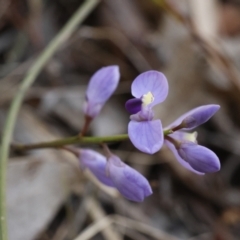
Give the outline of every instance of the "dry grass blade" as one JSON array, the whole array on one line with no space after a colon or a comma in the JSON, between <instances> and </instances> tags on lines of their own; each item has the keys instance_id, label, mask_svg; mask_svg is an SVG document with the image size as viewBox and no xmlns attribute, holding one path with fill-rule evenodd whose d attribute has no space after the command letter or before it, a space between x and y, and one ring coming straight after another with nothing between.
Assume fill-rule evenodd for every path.
<instances>
[{"instance_id":1,"label":"dry grass blade","mask_svg":"<svg viewBox=\"0 0 240 240\"><path fill-rule=\"evenodd\" d=\"M90 197L89 196L86 200L86 206L88 211L90 215L93 220L98 221L106 217L106 214L103 209L100 205L94 198ZM114 226L109 226L102 230L102 233L105 239L108 240L120 240L122 239L120 235L113 227Z\"/></svg>"},{"instance_id":2,"label":"dry grass blade","mask_svg":"<svg viewBox=\"0 0 240 240\"><path fill-rule=\"evenodd\" d=\"M212 44L212 41L209 41L209 37L208 39L203 37L194 24L180 12L169 2L165 0L152 0L154 1L161 7L170 14L177 20L183 24L187 27L192 37L201 48L206 56L206 57L210 64L217 67L228 79L237 90L240 91L239 76L239 72L237 68L236 68L231 60L227 55L217 49L221 49L220 48L216 48L216 46ZM209 31L207 34L209 35ZM204 32L206 32L205 29ZM216 40L215 43L216 45Z\"/></svg>"},{"instance_id":3,"label":"dry grass blade","mask_svg":"<svg viewBox=\"0 0 240 240\"><path fill-rule=\"evenodd\" d=\"M179 240L179 239L160 230L147 224L134 220L124 217L123 217L119 215L112 216L115 223L132 229L138 230L138 231L143 233L160 240Z\"/></svg>"},{"instance_id":4,"label":"dry grass blade","mask_svg":"<svg viewBox=\"0 0 240 240\"><path fill-rule=\"evenodd\" d=\"M101 40L108 40L114 43L129 59L139 72L144 71L150 70L152 68L148 62L141 53L135 45L131 43L131 42L125 35L113 28L99 28L87 27L83 27L78 33L77 39L78 38L85 38Z\"/></svg>"},{"instance_id":5,"label":"dry grass blade","mask_svg":"<svg viewBox=\"0 0 240 240\"><path fill-rule=\"evenodd\" d=\"M197 0L193 1L188 1L191 9L192 20L198 34L204 39L214 44L214 42L211 42L216 39L217 35L217 25L218 19L217 8L217 4L216 0Z\"/></svg>"},{"instance_id":6,"label":"dry grass blade","mask_svg":"<svg viewBox=\"0 0 240 240\"><path fill-rule=\"evenodd\" d=\"M92 237L96 235L98 233L102 231L108 227L113 223L113 219L112 221L111 217L106 216L100 220L96 221L87 228L76 238L73 240L87 240L92 239Z\"/></svg>"}]
</instances>

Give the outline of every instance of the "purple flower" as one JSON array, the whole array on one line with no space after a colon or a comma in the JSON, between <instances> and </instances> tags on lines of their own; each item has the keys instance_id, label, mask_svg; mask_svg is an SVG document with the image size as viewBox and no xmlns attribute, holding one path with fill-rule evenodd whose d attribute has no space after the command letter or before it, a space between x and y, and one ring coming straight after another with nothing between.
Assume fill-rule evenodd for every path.
<instances>
[{"instance_id":1,"label":"purple flower","mask_svg":"<svg viewBox=\"0 0 240 240\"><path fill-rule=\"evenodd\" d=\"M104 67L99 70L91 77L86 93L86 99L84 105L84 111L85 115L90 117L93 118L97 116L101 110L106 101L107 101L116 89L120 78L119 67L117 66L107 66L109 67Z\"/></svg>"},{"instance_id":2,"label":"purple flower","mask_svg":"<svg viewBox=\"0 0 240 240\"><path fill-rule=\"evenodd\" d=\"M193 109L186 113L181 116L171 124L167 127L170 128L180 125L184 130L190 130L206 122L219 110L220 106L215 104L211 104L207 105L204 105Z\"/></svg>"},{"instance_id":3,"label":"purple flower","mask_svg":"<svg viewBox=\"0 0 240 240\"><path fill-rule=\"evenodd\" d=\"M162 146L163 142L163 136L162 125L160 120L153 120L154 114L152 108L156 105L164 101L168 94L168 83L166 77L161 73L157 71L148 71L141 74L133 81L131 89L132 94L135 98L127 101L125 106L128 111L132 114L130 117L131 120L128 126L128 131L129 137L135 147L142 151L146 153L153 154L160 150Z\"/></svg>"},{"instance_id":4,"label":"purple flower","mask_svg":"<svg viewBox=\"0 0 240 240\"><path fill-rule=\"evenodd\" d=\"M88 149L80 149L79 158L81 168L84 169L86 168L90 170L95 176L99 181L108 186L114 187L114 185L111 179L107 175L106 170L106 166L107 162L106 157L95 151Z\"/></svg>"},{"instance_id":5,"label":"purple flower","mask_svg":"<svg viewBox=\"0 0 240 240\"><path fill-rule=\"evenodd\" d=\"M109 175L115 186L124 197L130 200L137 202L141 202L145 199L144 198L152 194L152 190L146 178L134 169L122 162L117 156L113 155L109 158L107 165L107 171Z\"/></svg>"},{"instance_id":6,"label":"purple flower","mask_svg":"<svg viewBox=\"0 0 240 240\"><path fill-rule=\"evenodd\" d=\"M138 172L121 161L117 156L113 155L110 156L108 162L106 157L102 155L95 151L88 149L80 149L79 153L79 157L80 165L82 169L89 169L95 176L99 181L108 186L117 188L122 195L128 199L133 201L140 202L144 200L144 198L152 194L152 190L148 182L145 177Z\"/></svg>"},{"instance_id":7,"label":"purple flower","mask_svg":"<svg viewBox=\"0 0 240 240\"><path fill-rule=\"evenodd\" d=\"M184 167L191 171L200 175L202 175L205 173L215 172L220 170L220 162L216 154L207 148L197 144L197 133L187 133L182 130L190 130L204 123L210 119L216 112L220 107L219 105L206 105L194 109L188 112L180 117L165 129L182 129L168 135L165 140L166 144L174 154L179 163Z\"/></svg>"},{"instance_id":8,"label":"purple flower","mask_svg":"<svg viewBox=\"0 0 240 240\"><path fill-rule=\"evenodd\" d=\"M207 173L215 172L220 170L220 162L218 158L214 152L205 147L192 142L183 142L177 150L180 157L189 163L190 166L197 171Z\"/></svg>"}]
</instances>

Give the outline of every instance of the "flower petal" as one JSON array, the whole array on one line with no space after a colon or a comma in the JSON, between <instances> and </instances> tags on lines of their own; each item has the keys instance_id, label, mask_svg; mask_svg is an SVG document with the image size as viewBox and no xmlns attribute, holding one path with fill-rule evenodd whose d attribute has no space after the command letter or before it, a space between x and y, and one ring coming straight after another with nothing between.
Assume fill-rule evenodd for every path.
<instances>
[{"instance_id":1,"label":"flower petal","mask_svg":"<svg viewBox=\"0 0 240 240\"><path fill-rule=\"evenodd\" d=\"M140 122L134 121L130 121L128 127L128 131L129 137L134 146L140 150L141 151L149 154L153 154L160 150L163 144L163 134L162 125L160 120L155 120L151 121L144 121Z\"/></svg>"},{"instance_id":2,"label":"flower petal","mask_svg":"<svg viewBox=\"0 0 240 240\"><path fill-rule=\"evenodd\" d=\"M99 181L108 186L114 187L114 185L111 179L107 176L106 167L107 162L106 157L95 151L88 149L81 149L79 155L80 165L82 169L88 168L95 176Z\"/></svg>"},{"instance_id":3,"label":"flower petal","mask_svg":"<svg viewBox=\"0 0 240 240\"><path fill-rule=\"evenodd\" d=\"M152 194L152 190L146 178L134 169L122 162L118 157L113 155L114 156L110 157L107 165L107 170L109 174L110 177L114 183L115 186L124 197L130 200L137 202L141 202L145 199L144 198Z\"/></svg>"},{"instance_id":4,"label":"flower petal","mask_svg":"<svg viewBox=\"0 0 240 240\"><path fill-rule=\"evenodd\" d=\"M140 122L143 121L152 121L154 117L154 113L152 109L151 108L147 108L147 107L145 108L141 108L143 109L139 112L130 116L130 119L136 121Z\"/></svg>"},{"instance_id":5,"label":"flower petal","mask_svg":"<svg viewBox=\"0 0 240 240\"><path fill-rule=\"evenodd\" d=\"M133 97L140 98L149 92L151 92L154 98L154 101L149 105L153 106L164 101L166 98L168 94L168 83L166 78L164 74L160 72L151 70L152 71L148 71L141 74L133 81L131 89Z\"/></svg>"},{"instance_id":6,"label":"flower petal","mask_svg":"<svg viewBox=\"0 0 240 240\"><path fill-rule=\"evenodd\" d=\"M83 110L84 114L92 118L96 117L100 112L102 108L104 105L104 103L101 103L101 104L89 101L85 101L84 103Z\"/></svg>"},{"instance_id":7,"label":"flower petal","mask_svg":"<svg viewBox=\"0 0 240 240\"><path fill-rule=\"evenodd\" d=\"M205 173L197 171L191 167L189 163L182 159L178 153L174 145L168 141L166 139L164 143L167 145L167 146L172 152L179 163L185 168L189 170L194 173L198 174L199 175L204 175Z\"/></svg>"},{"instance_id":8,"label":"flower petal","mask_svg":"<svg viewBox=\"0 0 240 240\"><path fill-rule=\"evenodd\" d=\"M180 125L183 120L186 127L185 127L182 129L189 130L190 130L206 122L219 110L220 106L215 104L210 104L208 105L204 105L193 109L186 113L181 116L166 128L169 128L174 127Z\"/></svg>"},{"instance_id":9,"label":"flower petal","mask_svg":"<svg viewBox=\"0 0 240 240\"><path fill-rule=\"evenodd\" d=\"M209 149L203 146L190 142L183 142L178 150L178 152L182 159L183 159L188 162L191 166L193 168L198 171L208 173L219 171L221 166L220 167L220 162L216 154Z\"/></svg>"},{"instance_id":10,"label":"flower petal","mask_svg":"<svg viewBox=\"0 0 240 240\"><path fill-rule=\"evenodd\" d=\"M86 93L86 102L84 106L84 113L89 116L91 117L95 117L100 111L104 104L110 97L113 93L117 87L120 78L119 67L117 66L107 66L109 67L104 67L99 70L91 77Z\"/></svg>"},{"instance_id":11,"label":"flower petal","mask_svg":"<svg viewBox=\"0 0 240 240\"><path fill-rule=\"evenodd\" d=\"M142 103L141 99L135 98L133 99L131 99L126 102L125 107L129 113L134 114L139 113L137 112L141 111L142 107Z\"/></svg>"},{"instance_id":12,"label":"flower petal","mask_svg":"<svg viewBox=\"0 0 240 240\"><path fill-rule=\"evenodd\" d=\"M195 132L187 132L179 130L171 134L169 134L169 136L179 141L179 142L183 142L190 141L197 144L197 134L196 130Z\"/></svg>"}]
</instances>

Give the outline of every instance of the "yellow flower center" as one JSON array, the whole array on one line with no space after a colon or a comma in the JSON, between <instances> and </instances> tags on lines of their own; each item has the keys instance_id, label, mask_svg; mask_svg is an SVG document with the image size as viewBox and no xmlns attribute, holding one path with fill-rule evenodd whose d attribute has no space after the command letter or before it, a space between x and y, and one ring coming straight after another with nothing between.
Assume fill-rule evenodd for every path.
<instances>
[{"instance_id":1,"label":"yellow flower center","mask_svg":"<svg viewBox=\"0 0 240 240\"><path fill-rule=\"evenodd\" d=\"M197 132L196 131L192 133L184 133L184 140L190 141L196 143L197 142L196 138L197 140Z\"/></svg>"},{"instance_id":2,"label":"yellow flower center","mask_svg":"<svg viewBox=\"0 0 240 240\"><path fill-rule=\"evenodd\" d=\"M149 91L148 93L143 95L142 100L143 106L145 107L150 104L154 101L154 97L152 93Z\"/></svg>"}]
</instances>

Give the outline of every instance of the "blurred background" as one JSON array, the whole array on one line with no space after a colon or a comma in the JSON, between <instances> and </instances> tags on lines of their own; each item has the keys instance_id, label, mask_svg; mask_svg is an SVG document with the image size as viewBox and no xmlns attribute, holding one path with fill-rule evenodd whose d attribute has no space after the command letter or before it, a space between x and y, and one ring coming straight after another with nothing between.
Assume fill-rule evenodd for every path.
<instances>
[{"instance_id":1,"label":"blurred background","mask_svg":"<svg viewBox=\"0 0 240 240\"><path fill-rule=\"evenodd\" d=\"M222 167L220 172L203 176L196 175L181 167L167 148L152 156L141 153L128 141L109 145L113 152L119 155L121 159L145 175L150 182L154 193L141 204L134 203L124 199L114 190L105 188L97 183L90 174L81 172L78 167L78 161L71 154L61 151L45 149L19 153L12 151L8 167L8 182L7 197L9 240L81 240L85 239L106 240L134 239L139 240L155 239L168 240L180 239L203 240L223 240L240 239L240 49L240 0L103 0L93 11L67 42L65 42L46 66L25 96L23 105L17 119L13 141L20 143L32 143L76 135L83 125L84 118L82 112L86 86L92 74L102 66L119 65L121 74L121 81L115 94L105 106L99 117L93 121L88 135L101 136L126 133L129 116L124 107L125 101L131 98L130 84L138 74L151 69L162 71L168 78L170 89L167 100L155 108L155 118L160 118L165 126L185 112L200 105L213 103L222 105L220 111L208 122L197 129L199 143L215 151L221 161ZM0 0L0 131L2 132L10 102L18 91L19 85L39 54L64 25L83 1L79 0ZM101 153L101 147L88 145Z\"/></svg>"}]
</instances>

